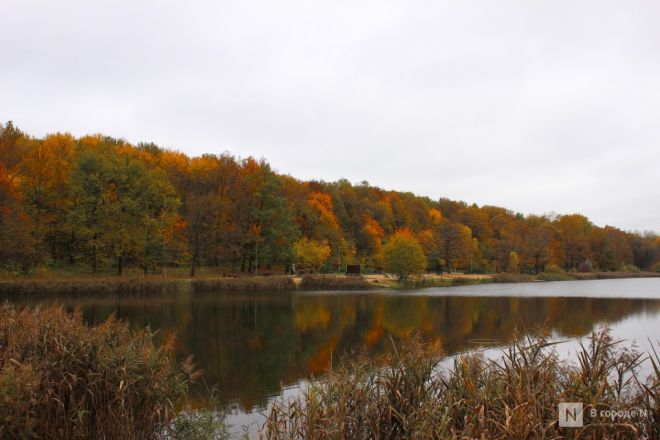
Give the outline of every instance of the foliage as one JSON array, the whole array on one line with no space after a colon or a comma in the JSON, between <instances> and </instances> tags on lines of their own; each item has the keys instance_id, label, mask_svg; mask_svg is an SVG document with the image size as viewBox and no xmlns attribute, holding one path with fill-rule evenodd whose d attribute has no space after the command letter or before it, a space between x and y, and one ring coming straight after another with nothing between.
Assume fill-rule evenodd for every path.
<instances>
[{"instance_id":1,"label":"foliage","mask_svg":"<svg viewBox=\"0 0 660 440\"><path fill-rule=\"evenodd\" d=\"M622 271L627 272L640 272L640 269L634 265L630 264L625 264L621 269Z\"/></svg>"},{"instance_id":2,"label":"foliage","mask_svg":"<svg viewBox=\"0 0 660 440\"><path fill-rule=\"evenodd\" d=\"M237 158L227 153L192 157L151 144L132 145L123 140L101 135L75 137L65 132L34 139L9 122L0 125L0 268L10 272L27 273L40 265L57 268L86 266L96 273L122 272L125 267L139 268L146 273L159 273L172 266L188 266L193 277L200 267L221 267L232 272L289 271L301 254L306 268L318 272L324 264L331 268L357 263L377 269L388 237L405 228L420 244L430 271L491 273L509 271L538 274L551 264L574 272L587 261L600 270L616 271L628 264L649 271L660 259L660 238L654 232L632 233L608 226L598 227L580 214L553 216L522 215L500 207L471 205L446 199L433 200L408 193L388 191L364 183L303 181L274 172L264 160ZM516 271L510 263L514 252L518 260Z\"/></svg>"},{"instance_id":3,"label":"foliage","mask_svg":"<svg viewBox=\"0 0 660 440\"><path fill-rule=\"evenodd\" d=\"M513 274L520 273L519 260L518 254L514 251L511 251L510 253L508 266L506 271Z\"/></svg>"},{"instance_id":4,"label":"foliage","mask_svg":"<svg viewBox=\"0 0 660 440\"><path fill-rule=\"evenodd\" d=\"M406 229L399 230L391 237L383 248L382 255L383 264L386 271L397 275L401 279L406 279L412 275L416 275L422 273L426 266L426 258L419 243L414 237L411 231Z\"/></svg>"},{"instance_id":5,"label":"foliage","mask_svg":"<svg viewBox=\"0 0 660 440\"><path fill-rule=\"evenodd\" d=\"M166 431L177 410L176 403L185 397L189 382L199 376L189 359L178 368L171 352L173 340L160 347L154 347L151 334L148 330L130 331L128 325L111 318L96 327L85 326L80 313L68 314L60 308L32 309L19 309L5 305L0 307L0 420L0 438L112 438L141 439L156 438Z\"/></svg>"},{"instance_id":6,"label":"foliage","mask_svg":"<svg viewBox=\"0 0 660 440\"><path fill-rule=\"evenodd\" d=\"M296 260L301 270L313 272L318 272L330 255L331 249L329 245L325 241L321 242L313 239L309 239L305 237L297 241L294 245Z\"/></svg>"}]
</instances>

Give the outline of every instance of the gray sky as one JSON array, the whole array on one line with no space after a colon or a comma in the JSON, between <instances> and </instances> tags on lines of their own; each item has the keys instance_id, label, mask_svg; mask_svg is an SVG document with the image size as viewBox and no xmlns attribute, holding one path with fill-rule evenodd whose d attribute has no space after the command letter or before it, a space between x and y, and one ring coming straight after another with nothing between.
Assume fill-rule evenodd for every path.
<instances>
[{"instance_id":1,"label":"gray sky","mask_svg":"<svg viewBox=\"0 0 660 440\"><path fill-rule=\"evenodd\" d=\"M0 121L11 119L21 128L38 137L54 131L69 131L78 136L100 132L134 142L149 141L194 155L207 152L264 157L279 171L304 179L368 181L375 186L504 207L526 213L584 213L599 225L612 224L629 230L660 230L660 4L654 1L336 1L220 1L0 0Z\"/></svg>"}]
</instances>

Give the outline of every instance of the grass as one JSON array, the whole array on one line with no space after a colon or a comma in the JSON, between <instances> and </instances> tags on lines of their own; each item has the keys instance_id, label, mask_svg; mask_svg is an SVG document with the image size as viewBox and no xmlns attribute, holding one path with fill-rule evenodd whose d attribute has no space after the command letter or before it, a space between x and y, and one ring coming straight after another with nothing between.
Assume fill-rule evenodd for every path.
<instances>
[{"instance_id":1,"label":"grass","mask_svg":"<svg viewBox=\"0 0 660 440\"><path fill-rule=\"evenodd\" d=\"M381 286L369 282L361 276L347 276L325 275L303 275L299 288L303 290L361 290L381 288Z\"/></svg>"},{"instance_id":2,"label":"grass","mask_svg":"<svg viewBox=\"0 0 660 440\"><path fill-rule=\"evenodd\" d=\"M296 285L292 277L282 276L270 276L266 277L223 278L192 280L192 287L194 292L208 292L231 291L281 291L296 290Z\"/></svg>"},{"instance_id":3,"label":"grass","mask_svg":"<svg viewBox=\"0 0 660 440\"><path fill-rule=\"evenodd\" d=\"M127 325L112 318L95 327L85 325L80 314L68 314L60 308L17 308L4 304L0 309L0 438L54 438L139 439L172 438L169 434L175 428L183 426L178 405L185 400L190 382L195 380L201 373L196 371L190 359L177 366L173 353L174 341L170 340L162 346L154 346L151 332L147 330L131 331Z\"/></svg>"},{"instance_id":4,"label":"grass","mask_svg":"<svg viewBox=\"0 0 660 440\"><path fill-rule=\"evenodd\" d=\"M579 350L577 363L562 362L545 336L515 340L497 362L485 359L478 354L459 355L450 371L441 371L438 365L441 353L438 344L425 344L416 339L402 341L395 345L394 354L378 363L370 362L363 356L344 364L320 381L311 384L300 397L276 402L262 429L262 437L273 439L417 439L428 438L447 439L480 438L504 439L541 438L623 439L656 438L660 435L659 405L660 361L656 352L646 356L620 347L607 331L592 334ZM558 402L583 402L585 406L585 428L559 428L557 406ZM621 424L590 417L590 408L617 410L635 409L648 411L645 416ZM650 377L644 380L638 373L641 362L649 362L654 366Z\"/></svg>"},{"instance_id":5,"label":"grass","mask_svg":"<svg viewBox=\"0 0 660 440\"><path fill-rule=\"evenodd\" d=\"M136 295L174 293L181 289L180 282L176 280L166 280L160 277L132 278L88 278L49 280L10 280L0 281L0 295L54 295L63 294L72 295L95 294L111 294Z\"/></svg>"},{"instance_id":6,"label":"grass","mask_svg":"<svg viewBox=\"0 0 660 440\"><path fill-rule=\"evenodd\" d=\"M320 275L304 275L299 284L290 276L244 276L236 278L207 274L203 277L194 279L176 278L165 279L161 276L154 275L138 277L82 276L71 276L60 278L19 278L0 280L0 295L84 295L88 294L113 295L141 295L170 294L188 292L191 287L194 292L247 291L333 290L356 290L379 289L390 287L408 289L470 285L494 282L504 283L528 282L533 280L546 281L585 280L648 277L660 277L659 272L604 272L568 273L555 266L535 276L524 274L499 273L491 277L477 278L467 276L441 277L428 276L381 284L370 282L362 276Z\"/></svg>"},{"instance_id":7,"label":"grass","mask_svg":"<svg viewBox=\"0 0 660 440\"><path fill-rule=\"evenodd\" d=\"M624 272L626 271L608 272L597 272L575 273L571 273L570 276L577 280L611 279L634 278L641 278L660 277L660 273L654 272L648 272L642 271L636 270L638 271Z\"/></svg>"},{"instance_id":8,"label":"grass","mask_svg":"<svg viewBox=\"0 0 660 440\"><path fill-rule=\"evenodd\" d=\"M503 272L497 274L493 277L493 281L497 283L510 283L529 282L534 281L534 276L526 274L514 273Z\"/></svg>"}]
</instances>

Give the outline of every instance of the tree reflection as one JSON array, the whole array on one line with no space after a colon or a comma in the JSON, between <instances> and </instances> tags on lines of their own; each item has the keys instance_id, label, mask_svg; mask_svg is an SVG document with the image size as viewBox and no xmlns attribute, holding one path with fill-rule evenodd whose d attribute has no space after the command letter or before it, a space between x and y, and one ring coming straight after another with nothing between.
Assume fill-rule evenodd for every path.
<instances>
[{"instance_id":1,"label":"tree reflection","mask_svg":"<svg viewBox=\"0 0 660 440\"><path fill-rule=\"evenodd\" d=\"M412 332L420 332L427 338L440 339L448 355L472 347L471 341L482 339L507 341L516 329L533 329L546 325L560 335L570 337L583 335L592 330L595 324L605 321L612 322L644 312L660 313L660 300L553 297L480 297L389 295L370 294L310 295L304 293L278 294L249 294L231 293L159 298L96 298L64 299L67 308L82 310L86 320L98 323L113 313L136 326L151 326L160 338L177 333L177 349L181 356L193 354L209 386L217 385L226 401L236 401L247 410L264 403L267 397L279 392L280 388L310 376L321 374L346 353L366 349L371 356L376 357L390 350L389 335L399 336Z\"/></svg>"}]
</instances>

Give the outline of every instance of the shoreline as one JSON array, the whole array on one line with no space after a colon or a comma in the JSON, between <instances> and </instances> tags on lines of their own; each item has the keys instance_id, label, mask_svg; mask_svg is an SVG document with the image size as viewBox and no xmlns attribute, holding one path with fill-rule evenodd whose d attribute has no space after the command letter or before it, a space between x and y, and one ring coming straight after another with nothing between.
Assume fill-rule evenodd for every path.
<instances>
[{"instance_id":1,"label":"shoreline","mask_svg":"<svg viewBox=\"0 0 660 440\"><path fill-rule=\"evenodd\" d=\"M0 295L7 296L30 295L86 295L90 294L123 295L185 294L190 293L247 291L256 292L338 290L410 290L434 287L449 287L496 283L511 283L597 280L635 278L660 278L660 273L652 272L593 272L589 273L549 274L532 275L503 273L495 274L447 274L443 275L427 274L418 278L406 280L399 280L392 276L376 274L353 276L335 274L294 276L287 275L275 276L215 277L195 279L191 278L179 278L167 279L157 276L127 278L109 277L49 278L25 278L0 280Z\"/></svg>"}]
</instances>

